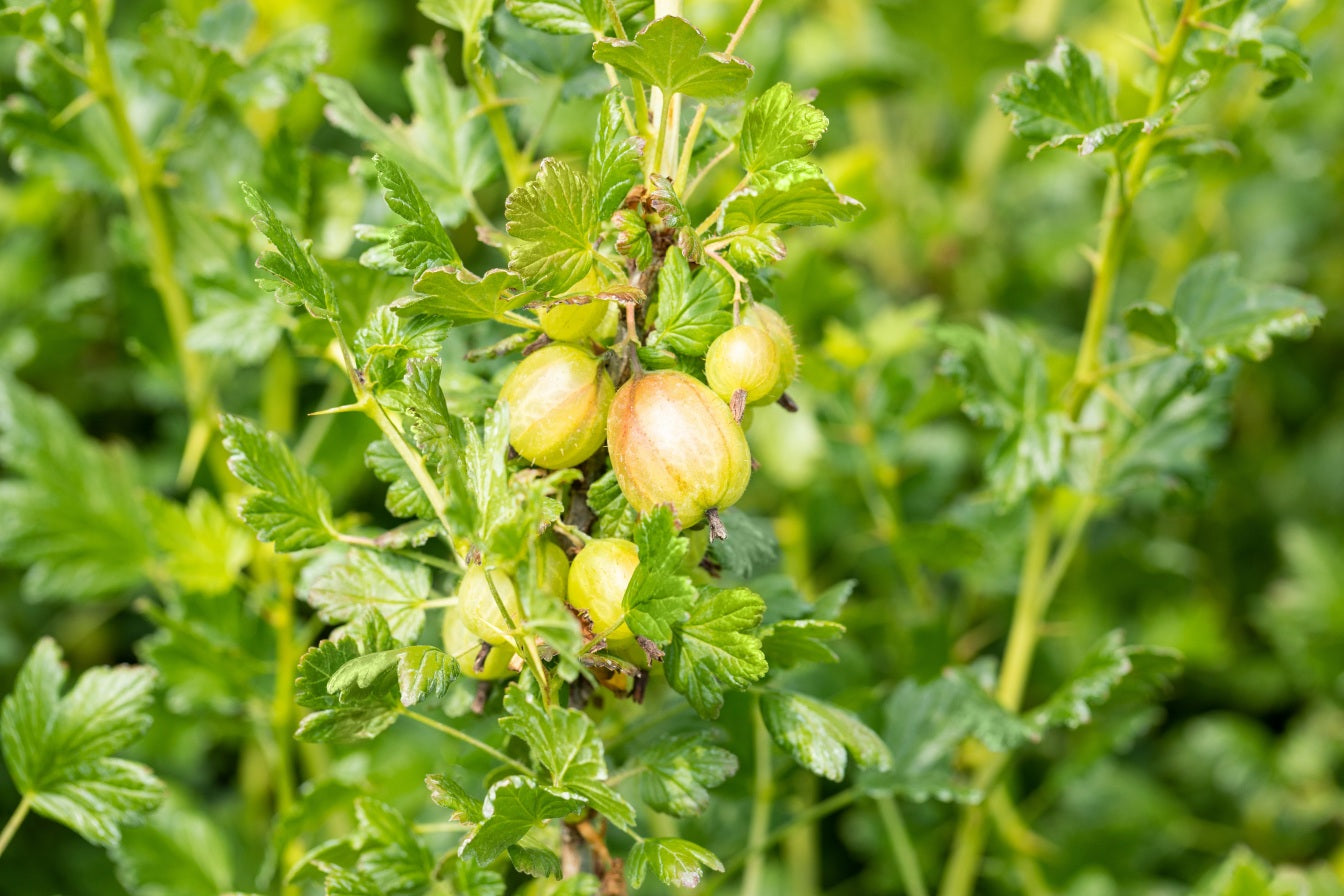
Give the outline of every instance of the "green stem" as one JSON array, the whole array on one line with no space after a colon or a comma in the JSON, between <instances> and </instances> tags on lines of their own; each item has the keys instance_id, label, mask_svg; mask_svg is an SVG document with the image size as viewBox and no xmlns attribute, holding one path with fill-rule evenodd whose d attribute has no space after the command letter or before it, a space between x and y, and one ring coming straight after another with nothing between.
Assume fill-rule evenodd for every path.
<instances>
[{"instance_id":1,"label":"green stem","mask_svg":"<svg viewBox=\"0 0 1344 896\"><path fill-rule=\"evenodd\" d=\"M271 772L274 797L274 818L285 818L293 803L295 790L293 745L294 719L294 684L298 653L295 637L295 597L292 571L287 557L277 555L273 559L277 600L268 620L274 632L276 647L273 696L270 711L270 723L274 752ZM288 842L281 845L285 852L286 868L303 853L297 842ZM278 881L282 893L298 892L288 885Z\"/></svg>"},{"instance_id":2,"label":"green stem","mask_svg":"<svg viewBox=\"0 0 1344 896\"><path fill-rule=\"evenodd\" d=\"M493 76L482 63L478 31L465 36L463 52L465 74L479 100L490 130L498 148L508 187L512 190L522 183L528 163L521 153L510 128Z\"/></svg>"},{"instance_id":3,"label":"green stem","mask_svg":"<svg viewBox=\"0 0 1344 896\"><path fill-rule=\"evenodd\" d=\"M468 745L473 747L520 772L530 775L535 775L534 770L497 749L459 730L416 712L405 708L397 708L399 713L439 732L450 736Z\"/></svg>"},{"instance_id":4,"label":"green stem","mask_svg":"<svg viewBox=\"0 0 1344 896\"><path fill-rule=\"evenodd\" d=\"M95 0L83 0L86 35L85 46L89 89L101 98L111 120L116 138L130 168L132 182L121 184L125 201L143 226L148 243L146 254L151 284L158 293L183 378L185 399L191 421L188 441L178 472L178 485L186 486L193 479L202 456L209 455L212 473L220 485L233 481L223 454L213 439L217 402L202 359L187 347L187 335L192 323L191 303L176 276L174 247L166 210L157 188L158 175L132 125L112 67L106 36Z\"/></svg>"},{"instance_id":5,"label":"green stem","mask_svg":"<svg viewBox=\"0 0 1344 896\"><path fill-rule=\"evenodd\" d=\"M1160 134L1159 128L1139 138L1127 165L1123 169L1117 164L1108 181L1096 267L1082 339L1071 384L1070 415L1076 418L1101 369L1100 353L1104 334L1108 323L1122 256L1125 233L1136 196L1143 186L1143 179ZM1155 116L1168 101L1175 71L1178 66L1198 8L1198 0L1184 0L1173 33L1160 52L1162 62L1146 115Z\"/></svg>"},{"instance_id":6,"label":"green stem","mask_svg":"<svg viewBox=\"0 0 1344 896\"><path fill-rule=\"evenodd\" d=\"M19 828L26 817L32 805L33 799L33 794L24 794L20 802L11 815L0 834L0 856L4 853Z\"/></svg>"},{"instance_id":7,"label":"green stem","mask_svg":"<svg viewBox=\"0 0 1344 896\"><path fill-rule=\"evenodd\" d=\"M927 891L921 874L918 858L898 806L894 798L885 795L874 800L887 835L906 893L910 896L927 896Z\"/></svg>"},{"instance_id":8,"label":"green stem","mask_svg":"<svg viewBox=\"0 0 1344 896\"><path fill-rule=\"evenodd\" d=\"M755 767L752 806L748 831L747 856L740 896L755 896L759 891L764 868L765 846L774 794L773 773L771 758L771 740L761 712L760 697L755 697L753 707L753 744Z\"/></svg>"}]
</instances>

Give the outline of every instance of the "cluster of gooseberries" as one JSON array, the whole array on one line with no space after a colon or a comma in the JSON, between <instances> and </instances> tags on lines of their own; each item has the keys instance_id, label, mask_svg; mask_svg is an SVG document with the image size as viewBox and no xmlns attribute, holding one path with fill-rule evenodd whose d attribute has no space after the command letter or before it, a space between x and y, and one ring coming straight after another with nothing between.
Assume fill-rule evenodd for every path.
<instances>
[{"instance_id":1,"label":"cluster of gooseberries","mask_svg":"<svg viewBox=\"0 0 1344 896\"><path fill-rule=\"evenodd\" d=\"M536 467L554 470L584 465L606 446L612 471L627 502L642 514L664 505L692 543L687 566L698 565L710 541L727 536L718 512L734 504L745 490L753 467L745 434L752 407L789 401L783 394L797 374L798 356L791 330L779 312L755 302L735 312L736 324L713 340L704 359L705 382L676 368L644 372L633 355L604 347L616 334L619 305L599 299L600 284L590 276L569 296L537 312L544 337L532 346L502 384L500 400L508 405L509 443L517 454ZM622 598L640 560L637 544L621 538L580 538L572 560L555 541L542 540L535 578L542 595L564 601L582 622L586 639L642 668L661 655L654 644L638 637L625 622ZM446 615L443 634L446 649L462 657L476 649L475 662L463 662L465 673L483 682L478 709L491 682L520 670L518 622L525 612L511 570L482 565L471 565L459 583L457 612ZM642 691L642 678L633 683L636 698ZM616 389L613 372L625 381Z\"/></svg>"}]
</instances>

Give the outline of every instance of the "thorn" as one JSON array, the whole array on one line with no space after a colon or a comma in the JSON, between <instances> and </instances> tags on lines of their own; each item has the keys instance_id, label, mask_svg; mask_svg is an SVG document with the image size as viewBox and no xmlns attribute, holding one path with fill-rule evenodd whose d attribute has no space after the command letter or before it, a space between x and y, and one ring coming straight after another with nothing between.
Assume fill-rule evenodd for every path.
<instances>
[{"instance_id":1,"label":"thorn","mask_svg":"<svg viewBox=\"0 0 1344 896\"><path fill-rule=\"evenodd\" d=\"M473 665L473 671L479 674L484 671L484 667L490 653L493 648L488 642L482 641Z\"/></svg>"},{"instance_id":2,"label":"thorn","mask_svg":"<svg viewBox=\"0 0 1344 896\"><path fill-rule=\"evenodd\" d=\"M732 394L730 402L730 407L735 421L740 424L746 409L747 391L740 388L735 390Z\"/></svg>"},{"instance_id":3,"label":"thorn","mask_svg":"<svg viewBox=\"0 0 1344 896\"><path fill-rule=\"evenodd\" d=\"M726 539L727 533L722 521L719 516L717 508L709 508L705 513L709 528L711 543L715 540Z\"/></svg>"},{"instance_id":4,"label":"thorn","mask_svg":"<svg viewBox=\"0 0 1344 896\"><path fill-rule=\"evenodd\" d=\"M786 393L783 393L776 403L788 412L793 413L797 412L798 406L794 400Z\"/></svg>"}]
</instances>

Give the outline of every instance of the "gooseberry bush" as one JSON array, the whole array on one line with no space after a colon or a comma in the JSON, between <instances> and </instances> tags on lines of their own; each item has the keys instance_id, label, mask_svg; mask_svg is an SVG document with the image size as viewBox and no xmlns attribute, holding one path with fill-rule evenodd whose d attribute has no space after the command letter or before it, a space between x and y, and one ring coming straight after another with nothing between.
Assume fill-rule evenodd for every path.
<instances>
[{"instance_id":1,"label":"gooseberry bush","mask_svg":"<svg viewBox=\"0 0 1344 896\"><path fill-rule=\"evenodd\" d=\"M139 347L149 395L174 413L166 452L141 459L87 436L57 402L0 373L0 552L33 600L91 600L130 593L151 630L137 642L138 665L90 668L62 695L66 673L54 639L38 640L3 706L3 749L19 802L0 838L2 851L32 811L108 848L130 893L605 894L730 885L764 894L767 855L800 827L863 800L874 805L904 892L977 893L991 827L1014 860L1003 891L1050 892L1017 809L1014 757L1088 725L1117 750L1181 668L1178 653L1106 635L1050 695L1024 706L1033 659L1050 605L1094 523L1194 482L1225 435L1229 388L1241 362L1264 360L1281 337L1305 337L1323 317L1320 301L1293 288L1245 280L1230 253L1194 260L1171 293L1115 307L1136 209L1152 188L1231 148L1185 116L1237 68L1255 68L1267 99L1310 74L1299 39L1271 23L1273 0L1189 0L1145 17L1143 101L1130 110L1102 59L1068 38L1004 83L994 99L1032 153L1073 151L1107 178L1082 334L1063 337L999 315L924 327L940 349L926 371L947 404L990 433L975 497L1013 537L1018 586L1002 656L950 658L933 678L870 683L883 702L838 700L815 670L838 662L854 580L807 588L777 572L779 548L770 520L736 507L753 487L752 424L798 411L799 348L773 286L806 228L851 226L865 208L835 187L813 155L829 124L808 87L735 55L762 4L753 0L727 35L697 28L697 3L663 0L422 0L418 11L439 30L403 73L412 115L389 118L345 80L320 71L327 45L320 28L283 32L264 44L245 1L161 12L142 24L139 44L108 43L108 9L94 1L43 0L0 12L4 33L23 40L22 83L0 124L16 172L55 178L120 209L107 241L126 255L123 275L162 306L157 342ZM180 837L218 838L184 798L201 772L156 766L152 710L211 722L239 757L242 796L228 817L266 829L239 867L200 857ZM925 584L931 555L956 555L967 537L950 513L896 560L928 615L958 590L954 579ZM302 146L284 124L311 83L349 155ZM776 784L795 767L849 788L776 812ZM902 805L946 806L936 849L915 849ZM1243 856L1206 886L1212 895L1239 873L1272 874ZM360 463L378 484L376 500L340 485Z\"/></svg>"}]
</instances>

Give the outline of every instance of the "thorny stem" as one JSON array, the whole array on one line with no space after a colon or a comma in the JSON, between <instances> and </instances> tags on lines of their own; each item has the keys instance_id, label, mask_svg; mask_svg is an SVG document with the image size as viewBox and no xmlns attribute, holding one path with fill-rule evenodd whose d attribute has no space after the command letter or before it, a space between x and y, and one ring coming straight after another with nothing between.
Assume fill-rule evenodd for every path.
<instances>
[{"instance_id":1,"label":"thorny stem","mask_svg":"<svg viewBox=\"0 0 1344 896\"><path fill-rule=\"evenodd\" d=\"M731 55L745 33L746 29L752 20L762 4L762 0L753 0L741 19L737 28L731 36L729 41L724 51L726 55Z\"/></svg>"},{"instance_id":2,"label":"thorny stem","mask_svg":"<svg viewBox=\"0 0 1344 896\"><path fill-rule=\"evenodd\" d=\"M398 707L397 712L435 730L448 735L483 752L501 762L525 774L532 775L536 774L533 769L493 747L457 729L409 709L402 707Z\"/></svg>"},{"instance_id":3,"label":"thorny stem","mask_svg":"<svg viewBox=\"0 0 1344 896\"><path fill-rule=\"evenodd\" d=\"M208 454L212 473L221 486L232 481L223 453L213 439L217 402L202 359L187 347L187 335L192 323L191 304L176 275L175 254L168 214L158 190L158 174L132 126L112 66L107 40L95 0L83 0L85 23L85 46L89 90L100 97L111 118L116 138L130 168L134 183L121 183L125 201L142 224L149 242L145 253L151 282L160 299L184 382L184 395L190 417L189 434L177 475L180 487L191 483L202 457Z\"/></svg>"},{"instance_id":4,"label":"thorny stem","mask_svg":"<svg viewBox=\"0 0 1344 896\"><path fill-rule=\"evenodd\" d=\"M682 192L684 186L689 175L689 170L698 134L707 113L707 104L701 103L698 107L688 130L680 152L674 183L674 189L684 199Z\"/></svg>"},{"instance_id":5,"label":"thorny stem","mask_svg":"<svg viewBox=\"0 0 1344 896\"><path fill-rule=\"evenodd\" d=\"M719 203L711 213L696 229L697 234L702 235L710 229L713 225L722 215L728 203L728 199L726 197L725 200ZM745 174L740 181L729 191L728 197L730 197L748 184L750 176Z\"/></svg>"},{"instance_id":6,"label":"thorny stem","mask_svg":"<svg viewBox=\"0 0 1344 896\"><path fill-rule=\"evenodd\" d=\"M30 810L33 800L33 794L24 794L20 802L11 815L0 834L0 854L4 853Z\"/></svg>"},{"instance_id":7,"label":"thorny stem","mask_svg":"<svg viewBox=\"0 0 1344 896\"><path fill-rule=\"evenodd\" d=\"M1019 709L1039 631L1046 610L1077 547L1094 507L1092 498L1086 497L1051 561L1050 550L1052 536L1051 493L1035 503L1009 640L997 691L999 702L1012 711ZM1142 135L1124 169L1117 164L1108 181L1095 273L1084 328L1068 398L1069 417L1076 421L1087 395L1097 382L1103 336L1107 325L1123 251L1125 228L1158 137L1158 130ZM969 806L961 816L940 890L940 896L968 896L973 891L985 843L986 806ZM1174 30L1160 52L1162 63L1147 111L1148 116L1158 113L1169 98L1172 80L1198 12L1199 0L1183 0ZM1009 761L1008 754L996 754L978 770L976 780L988 793L998 782Z\"/></svg>"},{"instance_id":8,"label":"thorny stem","mask_svg":"<svg viewBox=\"0 0 1344 896\"><path fill-rule=\"evenodd\" d=\"M1125 231L1135 199L1142 186L1148 163L1157 144L1160 130L1156 129L1140 137L1126 166L1122 169L1117 165L1108 182L1096 268L1083 335L1073 376L1070 415L1076 417L1091 387L1095 384L1100 366L1100 350L1110 311L1123 250ZM1174 75L1193 25L1198 8L1198 0L1184 0L1172 35L1160 51L1162 63L1146 112L1147 116L1157 115L1168 100Z\"/></svg>"},{"instance_id":9,"label":"thorny stem","mask_svg":"<svg viewBox=\"0 0 1344 896\"><path fill-rule=\"evenodd\" d=\"M648 136L649 113L642 82L631 77L631 88L635 103L635 116L636 136ZM617 9L613 0L605 0L606 7L616 38L620 40L628 40L627 34ZM614 71L608 64L609 74L613 87L616 83Z\"/></svg>"},{"instance_id":10,"label":"thorny stem","mask_svg":"<svg viewBox=\"0 0 1344 896\"><path fill-rule=\"evenodd\" d=\"M771 757L771 740L765 725L758 695L753 702L752 720L753 726L753 747L755 767L753 783L753 795L747 842L747 859L740 892L741 896L755 896L759 891L764 867L765 843L774 793L773 772Z\"/></svg>"}]
</instances>

